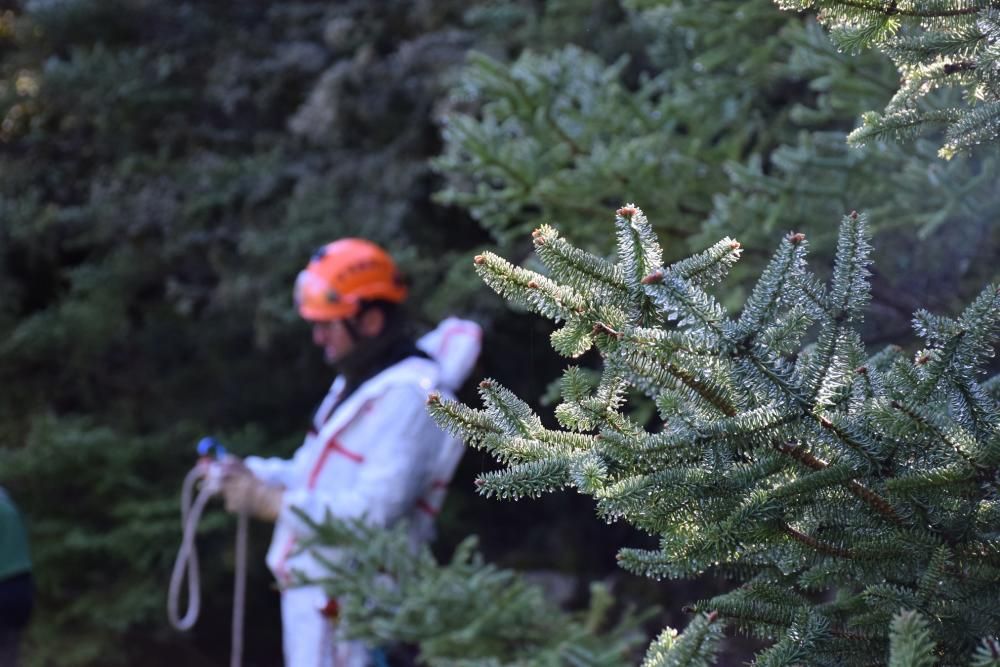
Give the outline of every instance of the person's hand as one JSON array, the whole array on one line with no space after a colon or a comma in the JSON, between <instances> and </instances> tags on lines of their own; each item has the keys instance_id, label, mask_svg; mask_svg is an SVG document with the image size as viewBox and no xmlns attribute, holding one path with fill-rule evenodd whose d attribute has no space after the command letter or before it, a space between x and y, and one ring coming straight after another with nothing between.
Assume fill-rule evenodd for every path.
<instances>
[{"instance_id":1,"label":"person's hand","mask_svg":"<svg viewBox=\"0 0 1000 667\"><path fill-rule=\"evenodd\" d=\"M246 475L253 476L253 474L241 458L233 455L227 454L222 460L214 464L218 467L221 479L225 481L233 477Z\"/></svg>"},{"instance_id":2,"label":"person's hand","mask_svg":"<svg viewBox=\"0 0 1000 667\"><path fill-rule=\"evenodd\" d=\"M262 520L274 522L281 510L284 487L269 485L258 479L244 466L242 472L237 469L232 470L229 475L223 477L222 488L226 510L232 513L244 513Z\"/></svg>"}]
</instances>

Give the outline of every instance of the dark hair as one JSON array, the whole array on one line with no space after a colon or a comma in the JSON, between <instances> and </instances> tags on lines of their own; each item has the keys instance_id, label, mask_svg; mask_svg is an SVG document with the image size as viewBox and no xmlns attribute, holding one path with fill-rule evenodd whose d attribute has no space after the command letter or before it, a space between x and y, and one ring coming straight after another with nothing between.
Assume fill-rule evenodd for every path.
<instances>
[{"instance_id":1,"label":"dark hair","mask_svg":"<svg viewBox=\"0 0 1000 667\"><path fill-rule=\"evenodd\" d=\"M397 332L408 326L409 321L405 305L384 300L364 300L361 301L358 313L355 317L359 317L365 312L373 308L377 308L382 311L385 319L384 333Z\"/></svg>"}]
</instances>

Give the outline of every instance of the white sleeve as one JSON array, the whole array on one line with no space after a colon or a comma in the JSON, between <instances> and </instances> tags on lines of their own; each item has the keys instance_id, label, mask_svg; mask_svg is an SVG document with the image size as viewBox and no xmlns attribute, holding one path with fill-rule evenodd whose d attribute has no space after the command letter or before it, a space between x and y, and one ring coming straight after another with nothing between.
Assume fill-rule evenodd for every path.
<instances>
[{"instance_id":1,"label":"white sleeve","mask_svg":"<svg viewBox=\"0 0 1000 667\"><path fill-rule=\"evenodd\" d=\"M244 459L244 463L257 478L268 484L290 487L294 486L296 480L301 478L300 471L307 462L307 455L310 443L314 436L309 435L290 460L277 457L267 457L249 456Z\"/></svg>"},{"instance_id":2,"label":"white sleeve","mask_svg":"<svg viewBox=\"0 0 1000 667\"><path fill-rule=\"evenodd\" d=\"M374 434L373 440L363 445L364 460L355 483L348 489L324 488L294 490L284 493L282 519L297 532L307 531L306 527L289 508L293 506L303 511L314 521L321 522L327 511L340 518L365 517L372 525L387 526L410 512L430 483L444 435L428 414L426 408L426 391L414 385L393 386L373 404L364 432Z\"/></svg>"}]
</instances>

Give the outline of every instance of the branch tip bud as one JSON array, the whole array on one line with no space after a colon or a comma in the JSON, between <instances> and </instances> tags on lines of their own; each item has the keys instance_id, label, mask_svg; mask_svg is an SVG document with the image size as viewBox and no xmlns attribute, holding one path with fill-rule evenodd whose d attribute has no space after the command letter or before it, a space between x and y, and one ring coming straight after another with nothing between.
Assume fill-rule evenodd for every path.
<instances>
[{"instance_id":1,"label":"branch tip bud","mask_svg":"<svg viewBox=\"0 0 1000 667\"><path fill-rule=\"evenodd\" d=\"M441 403L440 402L441 397L439 392L434 391L429 394L427 398L427 404L430 405Z\"/></svg>"},{"instance_id":2,"label":"branch tip bud","mask_svg":"<svg viewBox=\"0 0 1000 667\"><path fill-rule=\"evenodd\" d=\"M641 283L647 285L662 282L664 276L664 272L658 269L649 274L641 279Z\"/></svg>"},{"instance_id":3,"label":"branch tip bud","mask_svg":"<svg viewBox=\"0 0 1000 667\"><path fill-rule=\"evenodd\" d=\"M527 283L527 287L532 289L536 289L540 286L539 285L536 280L531 280Z\"/></svg>"},{"instance_id":4,"label":"branch tip bud","mask_svg":"<svg viewBox=\"0 0 1000 667\"><path fill-rule=\"evenodd\" d=\"M634 204L627 204L616 211L616 213L619 217L629 219L637 214L639 210Z\"/></svg>"},{"instance_id":5,"label":"branch tip bud","mask_svg":"<svg viewBox=\"0 0 1000 667\"><path fill-rule=\"evenodd\" d=\"M833 428L833 422L828 418L822 415L819 419L820 423L824 428L829 429Z\"/></svg>"},{"instance_id":6,"label":"branch tip bud","mask_svg":"<svg viewBox=\"0 0 1000 667\"><path fill-rule=\"evenodd\" d=\"M479 254L475 256L473 260L475 265L482 265L485 261L485 259L483 255Z\"/></svg>"},{"instance_id":7,"label":"branch tip bud","mask_svg":"<svg viewBox=\"0 0 1000 667\"><path fill-rule=\"evenodd\" d=\"M477 478L474 480L474 484L477 488L481 488L485 484L485 480L481 478Z\"/></svg>"},{"instance_id":8,"label":"branch tip bud","mask_svg":"<svg viewBox=\"0 0 1000 667\"><path fill-rule=\"evenodd\" d=\"M479 385L480 388L484 389L488 389L493 387L493 382L489 380L482 380Z\"/></svg>"},{"instance_id":9,"label":"branch tip bud","mask_svg":"<svg viewBox=\"0 0 1000 667\"><path fill-rule=\"evenodd\" d=\"M801 233L794 232L790 232L786 237L789 242L794 245L798 245L803 242L806 238L805 234Z\"/></svg>"},{"instance_id":10,"label":"branch tip bud","mask_svg":"<svg viewBox=\"0 0 1000 667\"><path fill-rule=\"evenodd\" d=\"M855 373L861 375L867 375L869 369L865 366L859 366L859 367L855 369Z\"/></svg>"},{"instance_id":11,"label":"branch tip bud","mask_svg":"<svg viewBox=\"0 0 1000 667\"><path fill-rule=\"evenodd\" d=\"M852 210L850 214L850 218L853 220L857 220L858 218L858 214L856 210Z\"/></svg>"}]
</instances>

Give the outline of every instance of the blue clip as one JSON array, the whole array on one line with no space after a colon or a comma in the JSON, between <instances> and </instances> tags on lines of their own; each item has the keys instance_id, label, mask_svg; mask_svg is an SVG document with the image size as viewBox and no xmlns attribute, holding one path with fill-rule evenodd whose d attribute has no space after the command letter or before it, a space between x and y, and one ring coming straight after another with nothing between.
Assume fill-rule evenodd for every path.
<instances>
[{"instance_id":1,"label":"blue clip","mask_svg":"<svg viewBox=\"0 0 1000 667\"><path fill-rule=\"evenodd\" d=\"M196 447L197 451L200 456L211 456L214 449L216 459L220 460L225 457L226 453L225 447L212 437L203 437L198 443Z\"/></svg>"}]
</instances>

